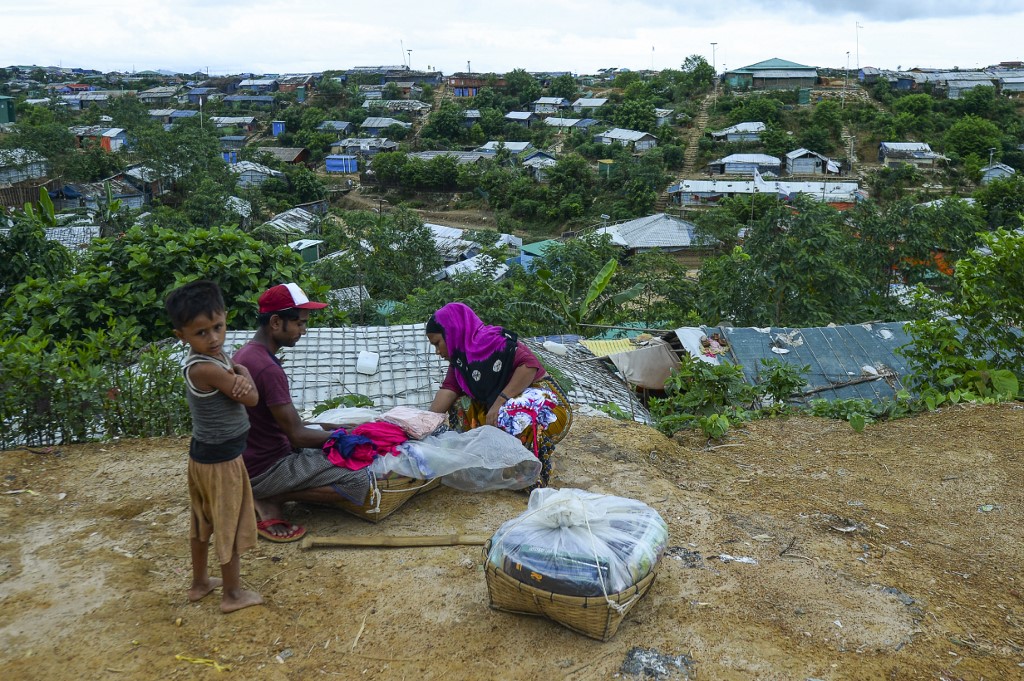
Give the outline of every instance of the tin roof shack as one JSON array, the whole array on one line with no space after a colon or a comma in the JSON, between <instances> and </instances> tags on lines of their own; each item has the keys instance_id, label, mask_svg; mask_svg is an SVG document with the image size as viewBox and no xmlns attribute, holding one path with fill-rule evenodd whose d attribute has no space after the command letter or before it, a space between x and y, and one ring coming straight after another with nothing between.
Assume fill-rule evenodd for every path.
<instances>
[{"instance_id":1,"label":"tin roof shack","mask_svg":"<svg viewBox=\"0 0 1024 681\"><path fill-rule=\"evenodd\" d=\"M16 115L14 98L8 96L0 95L0 124L16 123Z\"/></svg>"},{"instance_id":2,"label":"tin roof shack","mask_svg":"<svg viewBox=\"0 0 1024 681\"><path fill-rule=\"evenodd\" d=\"M175 178L175 174L169 173L162 174L154 169L142 164L138 164L128 168L119 176L143 192L146 203L150 203L153 199L169 192Z\"/></svg>"},{"instance_id":3,"label":"tin roof shack","mask_svg":"<svg viewBox=\"0 0 1024 681\"><path fill-rule=\"evenodd\" d=\"M46 177L49 171L47 160L36 152L24 149L0 149L0 185L13 184Z\"/></svg>"},{"instance_id":4,"label":"tin roof shack","mask_svg":"<svg viewBox=\"0 0 1024 681\"><path fill-rule=\"evenodd\" d=\"M535 150L531 142L495 141L492 140L479 147L475 151L493 155L503 148L509 151L515 157L530 153Z\"/></svg>"},{"instance_id":5,"label":"tin roof shack","mask_svg":"<svg viewBox=\"0 0 1024 681\"><path fill-rule=\"evenodd\" d=\"M337 154L356 155L365 158L370 158L378 153L397 150L399 146L397 142L390 141L386 138L374 137L347 138L336 142L331 145L331 154Z\"/></svg>"},{"instance_id":6,"label":"tin roof shack","mask_svg":"<svg viewBox=\"0 0 1024 681\"><path fill-rule=\"evenodd\" d=\"M425 323L393 326L358 326L339 328L311 328L296 347L282 349L283 364L295 406L301 412L308 412L325 400L345 394L360 394L369 397L377 408L384 410L403 405L427 408L448 371L449 364L436 355L425 334ZM593 362L594 355L578 342L578 336L556 336L550 338L565 345L566 353L560 356L542 346L543 339L523 339L524 343L546 364L568 378L571 385L566 387L567 397L574 406L599 407L614 404L638 421L650 423L649 413L635 398L623 382L600 362ZM371 351L379 354L378 371L371 376L355 371L360 351ZM252 335L252 330L230 330L225 345L233 347L246 343Z\"/></svg>"},{"instance_id":7,"label":"tin roof shack","mask_svg":"<svg viewBox=\"0 0 1024 681\"><path fill-rule=\"evenodd\" d=\"M569 107L570 103L567 99L560 97L541 97L532 103L533 112L539 114L553 114L557 113L561 110Z\"/></svg>"},{"instance_id":8,"label":"tin roof shack","mask_svg":"<svg viewBox=\"0 0 1024 681\"><path fill-rule=\"evenodd\" d=\"M256 93L270 93L278 90L278 80L270 78L254 79L245 79L239 82L237 86L237 91L246 91Z\"/></svg>"},{"instance_id":9,"label":"tin roof shack","mask_svg":"<svg viewBox=\"0 0 1024 681\"><path fill-rule=\"evenodd\" d=\"M498 89L504 89L507 85L505 79L493 74L455 73L447 77L446 83L455 98L475 97L483 87Z\"/></svg>"},{"instance_id":10,"label":"tin roof shack","mask_svg":"<svg viewBox=\"0 0 1024 681\"><path fill-rule=\"evenodd\" d=\"M514 111L505 114L504 119L508 121L527 128L531 127L532 123L540 119L534 112L526 112Z\"/></svg>"},{"instance_id":11,"label":"tin roof shack","mask_svg":"<svg viewBox=\"0 0 1024 681\"><path fill-rule=\"evenodd\" d=\"M255 131L257 124L257 119L252 116L212 116L208 119L218 128L238 128L250 133Z\"/></svg>"},{"instance_id":12,"label":"tin roof shack","mask_svg":"<svg viewBox=\"0 0 1024 681\"><path fill-rule=\"evenodd\" d=\"M840 174L840 168L838 163L821 154L802 148L787 153L785 157L785 174L790 175L817 175Z\"/></svg>"},{"instance_id":13,"label":"tin roof shack","mask_svg":"<svg viewBox=\"0 0 1024 681\"><path fill-rule=\"evenodd\" d=\"M759 383L763 360L775 359L795 367L810 367L803 377L807 384L787 401L806 405L815 400L866 399L877 402L893 399L904 387L901 379L909 370L905 359L896 350L912 340L901 322L823 327L785 328L681 327L661 337L673 351L662 356L652 355L650 362L661 362L663 371L669 371L676 357L686 355L711 364L732 364L741 367L746 382L753 385ZM707 356L701 346L700 338L717 332L724 340L725 353ZM658 366L650 366L647 370L656 374Z\"/></svg>"},{"instance_id":14,"label":"tin roof shack","mask_svg":"<svg viewBox=\"0 0 1024 681\"><path fill-rule=\"evenodd\" d=\"M709 133L713 140L717 141L736 142L758 142L762 133L766 130L766 125L762 122L742 122L726 128Z\"/></svg>"},{"instance_id":15,"label":"tin roof shack","mask_svg":"<svg viewBox=\"0 0 1024 681\"><path fill-rule=\"evenodd\" d=\"M96 210L105 205L107 198L106 184L110 186L112 199L121 202L119 210L140 209L145 205L145 193L125 180L115 178L93 183L69 183L57 192L57 196L54 201L55 208L59 210L84 207L89 209Z\"/></svg>"},{"instance_id":16,"label":"tin roof shack","mask_svg":"<svg viewBox=\"0 0 1024 681\"><path fill-rule=\"evenodd\" d=\"M263 226L286 235L293 235L298 236L317 233L321 218L315 214L305 209L296 207L278 214L263 224Z\"/></svg>"},{"instance_id":17,"label":"tin roof shack","mask_svg":"<svg viewBox=\"0 0 1024 681\"><path fill-rule=\"evenodd\" d=\"M278 91L285 93L295 92L300 88L304 88L308 91L311 88L315 86L315 81L312 75L308 74L297 74L281 77L278 82Z\"/></svg>"},{"instance_id":18,"label":"tin roof shack","mask_svg":"<svg viewBox=\"0 0 1024 681\"><path fill-rule=\"evenodd\" d=\"M237 186L242 187L259 186L271 178L283 178L284 174L281 172L251 161L241 161L229 165L230 170L238 175Z\"/></svg>"},{"instance_id":19,"label":"tin roof shack","mask_svg":"<svg viewBox=\"0 0 1024 681\"><path fill-rule=\"evenodd\" d=\"M1000 179L1012 176L1016 173L1015 169L1007 165L1000 162L994 162L981 168L981 177L980 184L985 185L996 179Z\"/></svg>"},{"instance_id":20,"label":"tin roof shack","mask_svg":"<svg viewBox=\"0 0 1024 681\"><path fill-rule=\"evenodd\" d=\"M397 126L407 130L412 128L412 124L392 118L384 117L368 117L359 126L361 131L366 134L373 137L379 136L385 129L391 126Z\"/></svg>"},{"instance_id":21,"label":"tin roof shack","mask_svg":"<svg viewBox=\"0 0 1024 681\"><path fill-rule=\"evenodd\" d=\"M187 94L187 98L189 103L196 106L200 106L212 100L220 98L223 96L215 87L194 87Z\"/></svg>"},{"instance_id":22,"label":"tin roof shack","mask_svg":"<svg viewBox=\"0 0 1024 681\"><path fill-rule=\"evenodd\" d=\"M929 144L921 142L884 142L880 143L878 156L879 162L887 167L896 168L903 164L913 165L919 169L935 169L938 165L938 161L945 160L944 156L932 151Z\"/></svg>"},{"instance_id":23,"label":"tin roof shack","mask_svg":"<svg viewBox=\"0 0 1024 681\"><path fill-rule=\"evenodd\" d=\"M95 225L74 225L63 227L45 228L44 233L47 240L59 243L69 250L81 250L87 248L92 240L100 238L100 227ZM0 229L0 235L7 235L10 230L6 229Z\"/></svg>"},{"instance_id":24,"label":"tin roof shack","mask_svg":"<svg viewBox=\"0 0 1024 681\"><path fill-rule=\"evenodd\" d=\"M396 113L403 112L418 117L431 110L431 105L421 101L405 99L393 100L368 100L363 101L362 108L375 110L385 111L389 113Z\"/></svg>"},{"instance_id":25,"label":"tin roof shack","mask_svg":"<svg viewBox=\"0 0 1024 681\"><path fill-rule=\"evenodd\" d=\"M1018 96L1024 92L1024 74L1020 75L1005 75L999 78L999 90L1003 95L1010 96Z\"/></svg>"},{"instance_id":26,"label":"tin roof shack","mask_svg":"<svg viewBox=\"0 0 1024 681\"><path fill-rule=\"evenodd\" d=\"M767 60L724 73L724 81L732 87L738 89L753 89L782 90L816 86L818 79L817 68L777 58Z\"/></svg>"},{"instance_id":27,"label":"tin roof shack","mask_svg":"<svg viewBox=\"0 0 1024 681\"><path fill-rule=\"evenodd\" d=\"M287 246L292 250L298 253L302 259L304 263L310 263L320 259L321 255L321 246L325 241L313 239L301 239L287 243Z\"/></svg>"},{"instance_id":28,"label":"tin roof shack","mask_svg":"<svg viewBox=\"0 0 1024 681\"><path fill-rule=\"evenodd\" d=\"M704 258L710 253L710 249L699 243L696 234L696 227L692 222L662 213L621 222L596 229L595 234L606 234L611 237L612 243L623 248L630 254L652 251L659 251L671 254L688 267L699 267Z\"/></svg>"},{"instance_id":29,"label":"tin roof shack","mask_svg":"<svg viewBox=\"0 0 1024 681\"><path fill-rule=\"evenodd\" d=\"M164 106L170 104L176 97L178 90L178 86L161 86L148 89L140 92L136 95L139 102L147 106Z\"/></svg>"},{"instance_id":30,"label":"tin roof shack","mask_svg":"<svg viewBox=\"0 0 1024 681\"><path fill-rule=\"evenodd\" d=\"M322 122L317 126L316 130L326 132L348 133L352 129L352 124L347 121L328 120Z\"/></svg>"},{"instance_id":31,"label":"tin roof shack","mask_svg":"<svg viewBox=\"0 0 1024 681\"><path fill-rule=\"evenodd\" d=\"M430 151L412 152L408 153L406 157L419 159L425 161L431 161L436 158L441 157L450 157L454 159L458 165L474 164L484 160L493 159L493 155L487 153L475 151L428 150Z\"/></svg>"},{"instance_id":32,"label":"tin roof shack","mask_svg":"<svg viewBox=\"0 0 1024 681\"><path fill-rule=\"evenodd\" d=\"M776 157L763 154L733 154L726 157L709 162L708 169L711 174L725 174L752 175L755 170L764 175L769 173L778 177L781 173L782 162Z\"/></svg>"},{"instance_id":33,"label":"tin roof shack","mask_svg":"<svg viewBox=\"0 0 1024 681\"><path fill-rule=\"evenodd\" d=\"M802 194L810 198L823 201L840 210L850 208L867 197L856 182L823 181L791 181L763 180L759 183L754 180L731 180L723 179L699 180L683 179L667 189L674 205L686 206L715 205L724 198L732 196L743 196L756 193L773 194L781 201L787 201L797 194Z\"/></svg>"},{"instance_id":34,"label":"tin roof shack","mask_svg":"<svg viewBox=\"0 0 1024 681\"><path fill-rule=\"evenodd\" d=\"M310 152L306 147L296 148L267 146L269 147L258 147L258 151L268 153L282 163L296 165L308 163L310 156Z\"/></svg>"},{"instance_id":35,"label":"tin roof shack","mask_svg":"<svg viewBox=\"0 0 1024 681\"><path fill-rule=\"evenodd\" d=\"M613 128L613 129L594 135L594 142L606 145L616 144L632 147L634 151L640 152L657 147L657 137L649 133L627 129Z\"/></svg>"},{"instance_id":36,"label":"tin roof shack","mask_svg":"<svg viewBox=\"0 0 1024 681\"><path fill-rule=\"evenodd\" d=\"M75 137L77 146L85 147L91 144L110 152L118 151L127 144L127 133L123 129L97 125L92 126L73 126L68 129Z\"/></svg>"},{"instance_id":37,"label":"tin roof shack","mask_svg":"<svg viewBox=\"0 0 1024 681\"><path fill-rule=\"evenodd\" d=\"M591 114L599 108L608 102L608 98L594 98L580 97L570 105L574 112Z\"/></svg>"}]
</instances>

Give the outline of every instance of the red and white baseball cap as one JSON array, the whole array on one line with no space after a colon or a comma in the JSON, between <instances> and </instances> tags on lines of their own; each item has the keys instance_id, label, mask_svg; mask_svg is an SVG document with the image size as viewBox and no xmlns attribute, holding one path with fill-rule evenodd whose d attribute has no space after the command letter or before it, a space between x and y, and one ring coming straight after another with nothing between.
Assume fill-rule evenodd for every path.
<instances>
[{"instance_id":1,"label":"red and white baseball cap","mask_svg":"<svg viewBox=\"0 0 1024 681\"><path fill-rule=\"evenodd\" d=\"M310 301L308 297L296 283L288 283L274 286L264 292L259 298L259 313L272 313L294 308L301 309L321 309L327 307L326 303Z\"/></svg>"}]
</instances>

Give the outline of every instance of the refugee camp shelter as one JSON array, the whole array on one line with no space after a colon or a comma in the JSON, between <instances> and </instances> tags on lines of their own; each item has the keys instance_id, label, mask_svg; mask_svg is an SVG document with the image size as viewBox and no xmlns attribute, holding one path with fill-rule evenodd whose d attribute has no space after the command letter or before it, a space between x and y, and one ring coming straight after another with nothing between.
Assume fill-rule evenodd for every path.
<instances>
[{"instance_id":1,"label":"refugee camp shelter","mask_svg":"<svg viewBox=\"0 0 1024 681\"><path fill-rule=\"evenodd\" d=\"M348 394L361 394L371 399L375 407L384 410L403 405L425 408L430 404L448 369L448 363L438 357L426 337L424 323L409 325L330 328L311 328L295 347L281 349L283 366L289 378L291 395L298 411L308 413L318 404L330 398ZM549 338L563 344L565 354L561 355L543 348L544 338L523 340L545 364L562 373L572 384L566 387L568 399L576 407L587 405L593 408L613 404L636 420L649 424L650 415L621 380L599 362L593 362L594 355L578 342L579 336L559 336ZM356 371L360 352L372 352L378 355L376 370L372 375ZM225 345L233 351L251 339L253 331L234 330L228 332Z\"/></svg>"}]
</instances>

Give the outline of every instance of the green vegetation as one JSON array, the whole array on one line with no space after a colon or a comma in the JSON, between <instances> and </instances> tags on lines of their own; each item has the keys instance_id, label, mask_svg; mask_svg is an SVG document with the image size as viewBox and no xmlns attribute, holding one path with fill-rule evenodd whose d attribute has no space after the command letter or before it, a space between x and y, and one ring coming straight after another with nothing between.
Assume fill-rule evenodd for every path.
<instances>
[{"instance_id":1,"label":"green vegetation","mask_svg":"<svg viewBox=\"0 0 1024 681\"><path fill-rule=\"evenodd\" d=\"M311 168L283 164L258 146L246 146L239 154L282 173L260 185L241 188L222 159L219 137L243 131L211 126L209 116L257 114L261 131L272 120L284 120L287 132L263 145L307 147L315 168L341 135L316 129L325 120L361 123L368 115L391 115L363 105L362 75L340 82L327 72L302 105L293 94L276 94L272 105L248 112L219 100L166 130L133 96L116 98L105 108L77 112L18 103L18 123L0 147L34 150L49 161L52 176L65 183L100 182L142 163L163 183L144 219L114 198L109 184L95 211L55 211L48 194L13 215L12 231L0 238L0 351L0 417L7 443L81 440L101 436L179 432L186 424L172 349L158 345L170 333L161 308L165 292L187 280L209 276L221 282L235 329L254 326L254 296L273 283L296 280L314 297L336 288L365 285L371 298L358 310L321 312L313 321L322 325L416 323L451 299L465 301L485 319L530 336L638 321L650 328L705 324L809 326L870 320L909 320L914 342L904 350L915 370L906 392L887 405L851 400L809 402L808 413L846 420L857 430L874 421L955 403L1019 398L1024 372L1021 346L1023 237L1024 173L976 188L983 167L991 158L1024 170L1024 120L1016 103L987 88L975 88L958 100L875 85L871 102L855 99L798 105L798 92L738 93L720 88L708 128L761 120L769 127L759 143L700 142L698 164L736 151L782 154L800 145L845 161L851 139L862 160L870 159L880 141L923 140L947 158L933 171L904 166L873 171L863 183L873 197L842 213L807 196L784 202L771 195L726 199L692 217L711 255L700 265L697 278L674 256L657 252L629 253L592 233L595 224L649 215L684 162L686 127L713 86L714 71L703 58L691 55L680 67L655 74L620 73L599 92L564 74L544 83L521 69L494 78L470 101L445 99L409 132L394 126L383 133L401 146L372 160L378 211L342 210L337 202L314 229L333 257L307 266L283 244L300 236L261 227L278 211L335 197L335 180ZM736 367L686 362L652 410L665 433L694 427L717 439L745 419L789 413L803 385L802 369L776 360L759 367L756 386L747 385ZM437 282L433 277L445 260L413 206L486 209L498 230L538 239L575 232L535 260L529 270L513 263L498 282L493 275L513 254L497 244L492 229L466 235L492 260L481 269ZM560 117L596 117L598 125L585 131L513 124L503 114L528 109L539 96L607 98L598 112L562 111ZM452 157L418 160L408 152L430 149L469 150L491 140L550 150L556 161L536 176L507 147L477 164L458 164ZM129 145L114 154L75 138L68 126L100 123L102 114L129 131ZM67 223L70 215L101 226L103 238L74 253L47 239L43 230ZM614 126L654 133L659 146L646 152L594 143L594 133ZM893 284L918 285L920 294L911 302L893 294ZM658 127L657 109L668 109L680 119ZM976 204L943 196L949 187ZM467 125L465 110L479 110L478 122Z\"/></svg>"}]
</instances>

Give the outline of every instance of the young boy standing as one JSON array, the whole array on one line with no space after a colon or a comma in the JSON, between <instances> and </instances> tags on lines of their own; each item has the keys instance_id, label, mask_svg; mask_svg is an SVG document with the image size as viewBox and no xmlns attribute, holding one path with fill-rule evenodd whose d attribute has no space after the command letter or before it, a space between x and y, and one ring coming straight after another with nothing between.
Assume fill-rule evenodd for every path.
<instances>
[{"instance_id":1,"label":"young boy standing","mask_svg":"<svg viewBox=\"0 0 1024 681\"><path fill-rule=\"evenodd\" d=\"M249 424L245 406L256 405L259 395L246 368L231 361L223 351L226 332L226 311L223 296L217 284L210 281L195 281L171 291L165 305L177 337L191 347L183 369L187 398L193 424L188 466L188 485L192 511L190 535L193 578L188 593L189 601L198 601L219 586L223 586L220 610L226 613L262 603L263 599L258 593L241 588L240 554L256 544L256 525L254 503L248 475L241 456L246 446ZM222 579L210 577L207 565L210 537L213 536Z\"/></svg>"}]
</instances>

